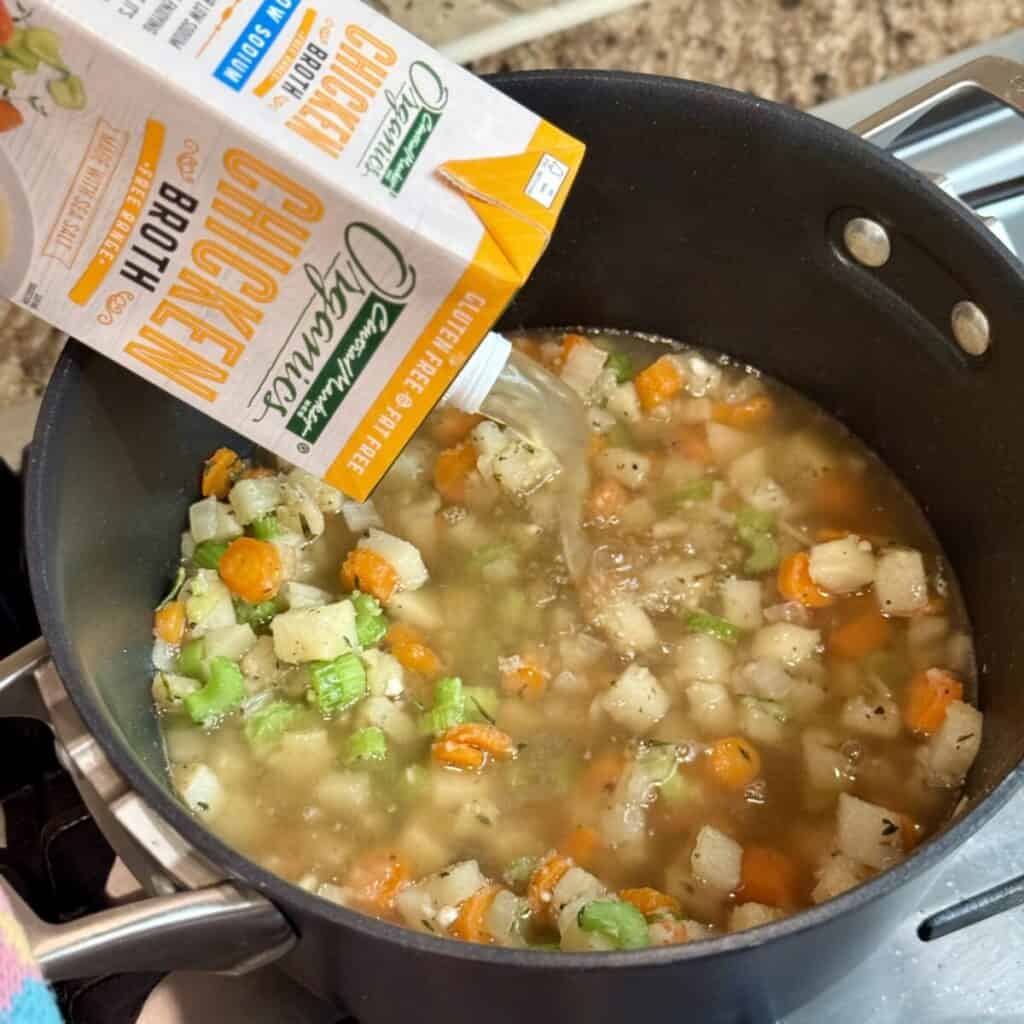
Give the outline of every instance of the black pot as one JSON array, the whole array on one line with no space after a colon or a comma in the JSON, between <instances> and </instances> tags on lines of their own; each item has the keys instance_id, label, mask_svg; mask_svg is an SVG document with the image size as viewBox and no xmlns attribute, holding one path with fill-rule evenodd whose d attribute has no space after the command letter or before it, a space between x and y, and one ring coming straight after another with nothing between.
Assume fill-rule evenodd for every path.
<instances>
[{"instance_id":1,"label":"black pot","mask_svg":"<svg viewBox=\"0 0 1024 1024\"><path fill-rule=\"evenodd\" d=\"M503 326L596 325L657 333L714 347L765 369L828 408L880 454L917 496L957 571L975 631L987 736L969 782L966 812L898 867L827 904L753 931L682 946L613 954L563 955L482 947L417 934L343 909L293 887L242 858L194 821L169 789L147 685L151 610L177 557L177 539L200 459L219 444L246 445L221 427L78 344L69 344L47 391L29 466L26 516L33 592L52 657L78 712L116 769L159 816L229 878L273 902L299 937L283 962L293 975L369 1024L442 1017L450 1024L567 1020L617 1021L669 1013L703 1021L767 1021L808 1000L872 952L917 905L933 870L998 809L1024 780L1024 693L1018 679L1024 656L1024 593L1014 561L1024 549L1022 416L1024 269L968 210L869 142L790 109L734 92L683 81L610 73L552 72L499 77L495 85L588 144L586 161L550 250L503 320ZM867 269L844 254L843 228L857 214L886 227L893 253L882 269ZM983 356L967 355L950 330L953 306L969 300L986 313L993 344ZM999 62L974 69L1012 101L1022 92Z\"/></svg>"}]
</instances>

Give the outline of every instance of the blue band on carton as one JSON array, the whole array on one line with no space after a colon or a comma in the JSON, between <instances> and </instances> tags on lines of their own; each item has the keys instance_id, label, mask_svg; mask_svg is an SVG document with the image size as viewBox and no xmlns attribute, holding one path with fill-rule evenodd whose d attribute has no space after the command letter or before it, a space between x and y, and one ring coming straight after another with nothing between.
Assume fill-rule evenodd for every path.
<instances>
[{"instance_id":1,"label":"blue band on carton","mask_svg":"<svg viewBox=\"0 0 1024 1024\"><path fill-rule=\"evenodd\" d=\"M264 0L215 70L215 77L237 93L243 89L294 13L300 7L300 0Z\"/></svg>"}]
</instances>

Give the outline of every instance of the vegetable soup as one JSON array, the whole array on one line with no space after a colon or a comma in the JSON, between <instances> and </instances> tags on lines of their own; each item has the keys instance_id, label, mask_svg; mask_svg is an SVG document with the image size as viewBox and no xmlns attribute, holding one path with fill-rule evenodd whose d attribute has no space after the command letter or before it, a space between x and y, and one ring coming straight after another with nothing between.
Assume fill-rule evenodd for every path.
<instances>
[{"instance_id":1,"label":"vegetable soup","mask_svg":"<svg viewBox=\"0 0 1024 1024\"><path fill-rule=\"evenodd\" d=\"M823 411L755 371L706 352L624 334L531 332L515 339L520 359L533 359L571 389L590 478L582 514L583 571L568 571L562 539L566 473L554 451L491 420L445 408L435 411L369 502L357 504L299 469L260 465L222 448L204 466L173 590L156 611L153 690L175 789L202 822L256 862L324 898L419 930L474 942L580 951L679 943L763 924L829 899L896 863L950 818L981 739L970 634L954 578L917 506L877 458Z\"/></svg>"}]
</instances>

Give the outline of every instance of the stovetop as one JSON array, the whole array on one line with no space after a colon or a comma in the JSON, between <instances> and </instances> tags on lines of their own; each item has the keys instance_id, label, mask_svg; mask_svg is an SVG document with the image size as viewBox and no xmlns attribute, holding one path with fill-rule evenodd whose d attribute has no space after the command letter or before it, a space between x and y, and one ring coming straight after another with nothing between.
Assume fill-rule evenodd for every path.
<instances>
[{"instance_id":1,"label":"stovetop","mask_svg":"<svg viewBox=\"0 0 1024 1024\"><path fill-rule=\"evenodd\" d=\"M919 939L916 927L925 916L1020 873L1024 864L1024 797L1014 799L942 868L921 907L868 961L818 999L779 1024L902 1024L906 1022L1024 1022L1024 909L1004 914L930 944ZM37 722L0 719L0 748L6 753L0 771L0 871L44 918L61 922L133 897L138 885L110 850L55 756L51 734ZM152 990L153 976L97 979L57 987L66 1015L76 1024L341 1024L344 1018L309 995L273 967L239 978L199 974L171 974ZM980 213L999 217L1018 253L1024 254L1024 196L1002 199L991 185L1019 175L1024 163L1024 122L1005 111L983 105L934 132L909 136L895 151L920 169L945 175L957 192L973 196ZM845 126L851 124L924 81L980 53L997 53L1024 61L1024 31L997 42L820 108L818 114ZM0 657L35 634L32 608L0 600ZM8 495L18 482L0 461L0 513L3 536L18 535L17 504ZM31 418L0 416L0 451L17 451ZM17 570L9 545L0 550L0 576Z\"/></svg>"}]
</instances>

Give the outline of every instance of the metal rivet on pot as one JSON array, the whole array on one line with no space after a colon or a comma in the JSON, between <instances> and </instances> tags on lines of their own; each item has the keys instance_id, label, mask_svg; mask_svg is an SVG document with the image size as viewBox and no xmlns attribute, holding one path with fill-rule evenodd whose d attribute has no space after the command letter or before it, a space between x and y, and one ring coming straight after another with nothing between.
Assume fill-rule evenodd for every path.
<instances>
[{"instance_id":1,"label":"metal rivet on pot","mask_svg":"<svg viewBox=\"0 0 1024 1024\"><path fill-rule=\"evenodd\" d=\"M891 241L885 228L876 221L862 217L854 217L844 226L843 241L849 254L861 265L872 268L880 268L887 263L891 255Z\"/></svg>"},{"instance_id":2,"label":"metal rivet on pot","mask_svg":"<svg viewBox=\"0 0 1024 1024\"><path fill-rule=\"evenodd\" d=\"M956 303L952 311L951 322L953 333L960 347L970 355L979 356L986 352L991 342L990 326L987 316L975 303L966 300Z\"/></svg>"}]
</instances>

